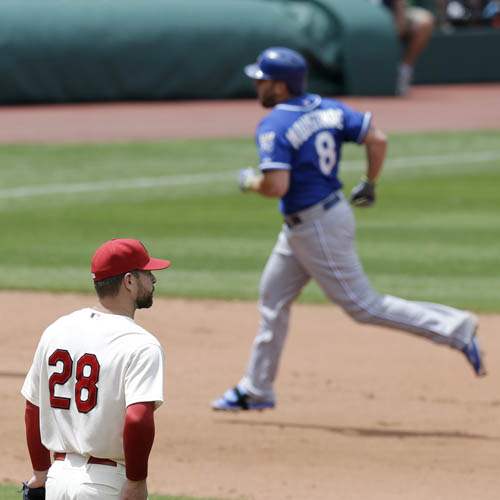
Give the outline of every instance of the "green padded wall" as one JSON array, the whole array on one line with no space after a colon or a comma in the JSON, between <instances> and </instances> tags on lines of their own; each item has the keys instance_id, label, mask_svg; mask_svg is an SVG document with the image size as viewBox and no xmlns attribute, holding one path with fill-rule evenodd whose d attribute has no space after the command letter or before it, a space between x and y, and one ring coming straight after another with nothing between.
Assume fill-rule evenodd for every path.
<instances>
[{"instance_id":1,"label":"green padded wall","mask_svg":"<svg viewBox=\"0 0 500 500\"><path fill-rule=\"evenodd\" d=\"M143 2L132 0L1 0L0 6L0 103L136 100L240 97L253 95L252 84L241 74L244 64L253 61L260 51L269 45L284 45L300 50L311 63L310 89L322 93L392 94L394 90L394 75L399 53L389 14L363 0L150 0Z\"/></svg>"},{"instance_id":2,"label":"green padded wall","mask_svg":"<svg viewBox=\"0 0 500 500\"><path fill-rule=\"evenodd\" d=\"M395 32L392 16L387 9L373 5L366 0L323 0L321 3L329 7L331 16L336 19L339 30L339 49L341 53L342 71L345 93L363 95L381 95L394 94L397 69L401 53L401 48Z\"/></svg>"},{"instance_id":3,"label":"green padded wall","mask_svg":"<svg viewBox=\"0 0 500 500\"><path fill-rule=\"evenodd\" d=\"M494 82L500 82L500 30L488 28L464 28L457 29L451 33L445 33L438 31L434 33L428 46L417 62L415 74L415 83L432 84Z\"/></svg>"}]
</instances>

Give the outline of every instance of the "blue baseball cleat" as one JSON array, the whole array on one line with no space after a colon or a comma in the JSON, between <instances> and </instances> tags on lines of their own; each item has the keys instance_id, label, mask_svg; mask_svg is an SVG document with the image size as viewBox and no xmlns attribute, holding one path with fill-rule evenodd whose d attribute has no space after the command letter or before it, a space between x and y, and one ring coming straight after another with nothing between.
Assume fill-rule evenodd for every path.
<instances>
[{"instance_id":1,"label":"blue baseball cleat","mask_svg":"<svg viewBox=\"0 0 500 500\"><path fill-rule=\"evenodd\" d=\"M271 409L275 407L275 400L266 400L253 397L237 386L228 390L218 399L212 402L211 406L213 410L220 411L262 410L267 409Z\"/></svg>"},{"instance_id":2,"label":"blue baseball cleat","mask_svg":"<svg viewBox=\"0 0 500 500\"><path fill-rule=\"evenodd\" d=\"M469 343L462 350L467 360L472 367L476 375L480 377L487 374L485 367L482 360L482 355L480 349L478 340L476 336L474 336Z\"/></svg>"}]
</instances>

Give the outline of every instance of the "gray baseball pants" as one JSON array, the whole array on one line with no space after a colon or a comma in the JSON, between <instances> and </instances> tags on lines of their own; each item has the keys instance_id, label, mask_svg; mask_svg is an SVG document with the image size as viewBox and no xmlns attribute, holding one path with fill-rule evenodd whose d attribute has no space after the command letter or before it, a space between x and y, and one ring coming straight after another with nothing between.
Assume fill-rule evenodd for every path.
<instances>
[{"instance_id":1,"label":"gray baseball pants","mask_svg":"<svg viewBox=\"0 0 500 500\"><path fill-rule=\"evenodd\" d=\"M383 295L374 290L364 272L355 247L355 220L351 207L340 192L340 200L327 211L319 204L298 213L303 222L292 227L284 225L261 278L259 307L261 318L259 331L254 341L246 374L240 382L241 386L256 397L274 398L273 386L287 333L291 304L311 278L317 282L328 298L358 322L384 326L405 331L457 349L463 348L471 339L475 332L475 321L470 313L440 304L410 301L388 295Z\"/></svg>"}]
</instances>

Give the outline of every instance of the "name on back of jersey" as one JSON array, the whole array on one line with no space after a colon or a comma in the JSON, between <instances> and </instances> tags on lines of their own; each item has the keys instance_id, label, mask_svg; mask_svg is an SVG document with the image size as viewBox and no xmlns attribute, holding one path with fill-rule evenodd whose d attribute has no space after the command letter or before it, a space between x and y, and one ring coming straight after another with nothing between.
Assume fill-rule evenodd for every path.
<instances>
[{"instance_id":1,"label":"name on back of jersey","mask_svg":"<svg viewBox=\"0 0 500 500\"><path fill-rule=\"evenodd\" d=\"M341 109L327 109L325 110L316 110L303 115L297 120L293 124L286 132L286 137L294 149L298 149L315 133L320 130L330 128L343 129L343 113Z\"/></svg>"}]
</instances>

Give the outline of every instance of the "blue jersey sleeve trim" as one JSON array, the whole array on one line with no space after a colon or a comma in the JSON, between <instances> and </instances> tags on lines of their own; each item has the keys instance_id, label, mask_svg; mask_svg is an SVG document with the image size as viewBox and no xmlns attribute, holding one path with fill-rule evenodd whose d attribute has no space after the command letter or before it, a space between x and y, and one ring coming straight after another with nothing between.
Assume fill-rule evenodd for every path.
<instances>
[{"instance_id":1,"label":"blue jersey sleeve trim","mask_svg":"<svg viewBox=\"0 0 500 500\"><path fill-rule=\"evenodd\" d=\"M291 165L287 164L288 163L272 162L267 162L260 164L259 167L261 171L270 170L291 170Z\"/></svg>"},{"instance_id":2,"label":"blue jersey sleeve trim","mask_svg":"<svg viewBox=\"0 0 500 500\"><path fill-rule=\"evenodd\" d=\"M364 115L362 126L356 141L358 144L362 143L366 136L371 124L372 118L372 113L367 111Z\"/></svg>"}]
</instances>

